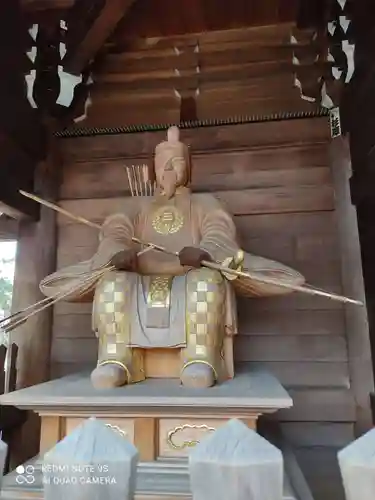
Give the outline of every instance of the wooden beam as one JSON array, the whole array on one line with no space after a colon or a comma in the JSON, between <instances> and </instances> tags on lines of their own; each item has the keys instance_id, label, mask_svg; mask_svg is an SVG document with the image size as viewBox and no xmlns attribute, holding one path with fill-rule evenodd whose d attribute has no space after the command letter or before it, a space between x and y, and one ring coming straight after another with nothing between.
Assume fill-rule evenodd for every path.
<instances>
[{"instance_id":1,"label":"wooden beam","mask_svg":"<svg viewBox=\"0 0 375 500\"><path fill-rule=\"evenodd\" d=\"M27 155L23 149L8 136L0 133L0 211L11 217L19 219L24 218L30 218L37 221L39 214L39 208L37 203L29 203L30 200L25 199L18 191L20 189L33 190L34 177L34 173L37 163L35 159Z\"/></svg>"},{"instance_id":2,"label":"wooden beam","mask_svg":"<svg viewBox=\"0 0 375 500\"><path fill-rule=\"evenodd\" d=\"M9 241L16 240L18 236L19 225L19 221L13 218L9 217L4 213L0 217L0 241Z\"/></svg>"},{"instance_id":3,"label":"wooden beam","mask_svg":"<svg viewBox=\"0 0 375 500\"><path fill-rule=\"evenodd\" d=\"M180 122L194 121L198 119L197 112L197 108L196 97L193 93L189 93L192 95L187 95L184 93L186 95L181 95L180 110Z\"/></svg>"},{"instance_id":4,"label":"wooden beam","mask_svg":"<svg viewBox=\"0 0 375 500\"><path fill-rule=\"evenodd\" d=\"M281 23L276 25L260 26L251 26L244 28L208 31L197 33L188 33L180 35L149 37L140 37L138 38L130 37L127 31L119 31L116 35L115 40L111 41L112 50L118 52L139 51L162 50L177 47L181 48L191 46L195 47L198 41L200 49L209 45L214 46L218 44L231 43L239 43L246 41L250 43L254 46L261 44L271 46L277 44L290 42L290 35L295 32L295 23ZM300 43L310 43L312 35L312 33L298 32L297 38Z\"/></svg>"},{"instance_id":5,"label":"wooden beam","mask_svg":"<svg viewBox=\"0 0 375 500\"><path fill-rule=\"evenodd\" d=\"M31 157L39 160L43 158L45 152L44 131L36 110L31 108L26 96L25 82L23 73L27 66L27 58L25 53L28 48L28 41L27 26L24 21L18 0L5 0L0 3L0 45L8 50L0 50L0 65L2 69L2 76L0 80L0 132L4 132L8 137L12 137L13 141Z\"/></svg>"},{"instance_id":6,"label":"wooden beam","mask_svg":"<svg viewBox=\"0 0 375 500\"><path fill-rule=\"evenodd\" d=\"M13 197L12 199L8 198L11 200L7 203L0 201L0 212L10 218L19 221L24 219L28 219L37 220L39 213L36 205L21 205L21 200L18 200L18 207L15 207L16 204ZM0 192L0 197L4 198L3 196Z\"/></svg>"},{"instance_id":7,"label":"wooden beam","mask_svg":"<svg viewBox=\"0 0 375 500\"><path fill-rule=\"evenodd\" d=\"M72 7L74 4L75 0L21 0L21 5L24 11L39 11L57 9L66 9Z\"/></svg>"},{"instance_id":8,"label":"wooden beam","mask_svg":"<svg viewBox=\"0 0 375 500\"><path fill-rule=\"evenodd\" d=\"M326 0L299 0L299 6L297 18L297 25L299 29L306 29L310 28L319 29L324 29L328 20L328 10L330 6L330 2Z\"/></svg>"},{"instance_id":9,"label":"wooden beam","mask_svg":"<svg viewBox=\"0 0 375 500\"><path fill-rule=\"evenodd\" d=\"M46 154L46 138L44 128L37 116L37 113L20 100L14 99L9 96L0 99L0 106L2 111L0 114L0 133L2 132L13 140L13 141L26 155L35 160L42 160Z\"/></svg>"},{"instance_id":10,"label":"wooden beam","mask_svg":"<svg viewBox=\"0 0 375 500\"><path fill-rule=\"evenodd\" d=\"M56 262L56 213L50 209L42 206L39 222L24 221L20 224L16 258L12 308L14 312L38 301L43 298L39 288L40 280L55 270ZM19 347L17 363L17 389L27 387L49 380L50 347L52 327L52 308L47 308L31 318L12 332L12 339ZM55 200L58 194L60 167L56 153L57 141L53 141L49 149L49 155L46 161L39 164L35 178L35 189L43 198ZM38 452L39 444L39 432L40 422L35 414L30 414L28 420L14 439L12 451L12 463L21 463Z\"/></svg>"},{"instance_id":11,"label":"wooden beam","mask_svg":"<svg viewBox=\"0 0 375 500\"><path fill-rule=\"evenodd\" d=\"M374 188L375 178L375 172L374 168L363 168L353 174L350 180L350 184L351 194L352 203L358 207L365 202L370 202L375 199L375 192Z\"/></svg>"},{"instance_id":12,"label":"wooden beam","mask_svg":"<svg viewBox=\"0 0 375 500\"><path fill-rule=\"evenodd\" d=\"M292 62L293 54L304 64L308 63L312 64L316 61L317 49L313 46L298 45L294 48L290 45L281 45L270 47L261 45L252 47L248 43L241 45L237 44L233 47L216 45L214 50L206 50L201 47L198 55L192 47L177 56L172 46L169 50L142 51L107 55L104 60L97 69L102 73L115 73L122 72L130 74L171 69L182 70L192 68L196 71L197 65L202 69L213 66L222 66L230 64L243 64L279 61Z\"/></svg>"},{"instance_id":13,"label":"wooden beam","mask_svg":"<svg viewBox=\"0 0 375 500\"><path fill-rule=\"evenodd\" d=\"M341 136L332 141L330 150L332 174L335 193L335 198L337 222L337 227L340 249L342 277L342 291L344 295L354 297L365 302L365 295L356 208L351 204L349 182L352 168L351 168L349 148L347 143ZM345 311L349 366L351 386L356 404L356 433L361 434L369 429L372 424L372 414L370 404L370 395L374 390L374 384L368 323L366 308L352 307L346 307Z\"/></svg>"},{"instance_id":14,"label":"wooden beam","mask_svg":"<svg viewBox=\"0 0 375 500\"><path fill-rule=\"evenodd\" d=\"M31 203L32 200L25 200L23 196L17 191L20 189L31 189L31 183L26 183L21 179L14 179L12 183L4 177L0 175L0 212L4 213L10 217L21 219L28 218L26 219L38 220L40 211L37 203Z\"/></svg>"},{"instance_id":15,"label":"wooden beam","mask_svg":"<svg viewBox=\"0 0 375 500\"><path fill-rule=\"evenodd\" d=\"M192 80L195 79L200 82L257 78L263 78L268 76L275 77L275 75L286 74L292 75L296 70L296 66L285 60L279 61L271 61L242 64L228 64L203 68L198 75L195 68L181 70L178 77L173 69L156 71L145 71L142 73L95 73L94 80L97 85L103 83L133 84L137 88L144 85L151 89L161 85L176 88L180 88L178 83L188 79ZM298 75L300 79L308 75L315 76L315 82L321 74L328 75L332 65L329 63L321 62L323 63L310 64L306 65L302 64L298 66Z\"/></svg>"},{"instance_id":16,"label":"wooden beam","mask_svg":"<svg viewBox=\"0 0 375 500\"><path fill-rule=\"evenodd\" d=\"M65 71L74 74L79 75L95 57L100 49L102 48L104 43L112 33L121 19L122 19L135 0L106 0L105 4L100 13L89 28L82 41L74 48L72 52L68 52L63 61Z\"/></svg>"}]
</instances>

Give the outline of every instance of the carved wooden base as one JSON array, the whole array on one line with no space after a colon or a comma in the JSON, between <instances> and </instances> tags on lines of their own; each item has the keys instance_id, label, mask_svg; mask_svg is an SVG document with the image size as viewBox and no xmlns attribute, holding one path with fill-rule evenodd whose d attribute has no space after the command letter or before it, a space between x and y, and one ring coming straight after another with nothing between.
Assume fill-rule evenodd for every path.
<instances>
[{"instance_id":1,"label":"carved wooden base","mask_svg":"<svg viewBox=\"0 0 375 500\"><path fill-rule=\"evenodd\" d=\"M276 378L262 371L251 371L238 374L235 378L212 388L202 389L189 389L182 386L178 380L158 379L149 379L141 383L109 390L95 390L90 383L89 373L73 375L1 396L0 403L13 405L23 409L30 409L41 415L41 430L40 453L47 451L88 417L95 416L105 422L136 445L142 461L153 461L162 458L177 458L186 457L190 448L200 441L205 434L214 430L231 418L239 418L252 428L256 428L256 421L259 415L272 412L292 406L292 400Z\"/></svg>"},{"instance_id":2,"label":"carved wooden base","mask_svg":"<svg viewBox=\"0 0 375 500\"><path fill-rule=\"evenodd\" d=\"M208 389L188 389L182 386L178 380L158 379L149 379L141 383L109 390L95 390L90 383L90 373L77 374L11 393L0 397L0 404L14 406L35 411L41 416L41 432L40 451L41 455L55 445L88 417L96 416L119 433L119 439L129 439L138 448L141 461L150 463L141 465L140 470L146 471L140 484L153 484L153 500L163 500L172 497L174 491L181 499L190 497L188 485L186 459L190 449L207 433L212 432L231 418L239 418L252 428L256 428L257 416L293 406L292 400L276 378L265 372L253 370L238 374L234 379ZM33 491L32 498L40 498L33 488L41 488L41 476L33 485L17 484L15 472L5 478L3 498L29 498L25 492ZM159 487L147 474L160 470ZM151 495L151 490L144 493L140 485L138 499ZM22 485L23 496L9 496L11 491L19 491ZM169 481L169 490L165 490L163 481ZM158 495L163 491L172 493Z\"/></svg>"}]
</instances>

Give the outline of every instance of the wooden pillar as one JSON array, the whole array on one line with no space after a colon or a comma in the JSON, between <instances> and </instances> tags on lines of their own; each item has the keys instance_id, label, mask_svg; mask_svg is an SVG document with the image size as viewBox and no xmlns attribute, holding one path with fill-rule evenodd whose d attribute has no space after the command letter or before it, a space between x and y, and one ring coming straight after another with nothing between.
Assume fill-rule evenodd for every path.
<instances>
[{"instance_id":1,"label":"wooden pillar","mask_svg":"<svg viewBox=\"0 0 375 500\"><path fill-rule=\"evenodd\" d=\"M44 298L39 289L39 283L42 278L55 270L56 262L56 213L45 207L41 207L39 222L33 222L24 220L20 221L17 248L12 308L13 311L17 311ZM17 389L28 387L49 380L49 374L52 322L52 308L47 308L29 319L11 333L11 339L19 346L17 364ZM58 194L60 162L54 148L56 143L52 141L50 151L46 161L38 165L35 178L35 191L42 197L52 200L56 199ZM39 418L31 414L29 419L21 431L21 436L15 436L11 446L13 463L18 463L38 453L40 428Z\"/></svg>"},{"instance_id":2,"label":"wooden pillar","mask_svg":"<svg viewBox=\"0 0 375 500\"><path fill-rule=\"evenodd\" d=\"M343 294L365 302L365 296L363 275L356 209L351 201L349 182L352 171L348 143L342 136L331 141L331 165L335 195L338 234L341 260L341 270ZM374 386L368 321L366 308L346 304L345 309L346 330L348 350L348 359L351 389L355 399L356 407L356 430L359 434L369 429L372 425L370 394L374 391Z\"/></svg>"}]
</instances>

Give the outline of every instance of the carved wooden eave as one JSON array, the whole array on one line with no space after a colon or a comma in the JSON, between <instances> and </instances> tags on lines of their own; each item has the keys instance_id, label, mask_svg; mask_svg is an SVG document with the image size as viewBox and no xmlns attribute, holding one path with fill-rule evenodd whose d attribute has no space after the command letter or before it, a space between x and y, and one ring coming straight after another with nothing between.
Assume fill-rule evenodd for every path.
<instances>
[{"instance_id":1,"label":"carved wooden eave","mask_svg":"<svg viewBox=\"0 0 375 500\"><path fill-rule=\"evenodd\" d=\"M27 76L30 104L55 116L60 124L59 134L75 120L76 125L68 130L71 135L87 130L91 133L126 130L130 127L164 126L171 123L199 124L229 121L237 122L307 113L320 114L334 107L340 106L343 131L352 131L352 137L361 135L356 146L351 138L354 163L365 165L373 153L370 125L359 134L353 125L366 110L373 79L369 70L371 63L372 18L366 14L366 0L359 2L348 0L324 0L299 1L299 9L294 10L282 0L277 1L283 21L271 17L259 21L259 31L250 26L243 28L245 35L228 31L227 41L214 40L216 35L211 27L202 27L200 35L184 34L152 38L145 36L144 12L140 12L145 5L152 6L147 0L76 1L68 0L22 0L23 9L31 19L41 19L37 27L43 35L29 47L28 55L33 54L35 66ZM55 13L55 32L42 23L43 16ZM231 99L235 88L242 106L231 108ZM275 32L271 42L265 23ZM50 73L39 70L43 65L52 68ZM54 96L47 104L43 100L46 95ZM46 50L46 45L54 45L54 52ZM153 23L160 22L151 10ZM367 124L371 125L371 118L365 112ZM153 46L142 47L142 40ZM362 72L353 71L359 65ZM257 60L251 55L257 51ZM258 55L265 53L264 60ZM91 10L84 9L90 4Z\"/></svg>"},{"instance_id":2,"label":"carved wooden eave","mask_svg":"<svg viewBox=\"0 0 375 500\"><path fill-rule=\"evenodd\" d=\"M80 75L95 58L98 52L109 37L113 32L119 22L125 15L135 0L106 0L103 4L98 14L89 25L84 32L79 41L75 43L72 47L67 46L67 52L62 62L66 72L76 75ZM72 15L74 18L74 11ZM67 41L69 42L69 36Z\"/></svg>"},{"instance_id":3,"label":"carved wooden eave","mask_svg":"<svg viewBox=\"0 0 375 500\"><path fill-rule=\"evenodd\" d=\"M27 1L3 0L0 6L1 46L11 47L5 51L0 49L0 63L3 70L0 85L0 100L2 111L0 115L0 129L1 143L0 200L6 213L14 217L30 217L37 220L39 213L39 205L23 198L19 193L19 189L33 190L35 169L38 163L46 157L48 136L54 128L63 128L75 118L75 113L82 114L87 104L91 81L88 67L133 2L129 0L107 0L103 2L78 2L72 7L72 2L50 1ZM86 7L86 16L75 16L77 5ZM88 8L95 4L94 12ZM72 29L69 33L69 19Z\"/></svg>"},{"instance_id":4,"label":"carved wooden eave","mask_svg":"<svg viewBox=\"0 0 375 500\"><path fill-rule=\"evenodd\" d=\"M7 47L6 51L0 49L0 64L2 68L2 76L0 80L0 198L2 205L1 211L13 216L26 216L36 219L39 213L39 207L34 203L26 202L18 192L18 188L31 189L33 185L34 172L36 165L45 155L46 145L44 129L36 113L29 105L24 92L23 69L27 63L23 50L24 45L28 43L25 35L20 6L13 0L5 0L0 3L0 47Z\"/></svg>"},{"instance_id":5,"label":"carved wooden eave","mask_svg":"<svg viewBox=\"0 0 375 500\"><path fill-rule=\"evenodd\" d=\"M187 17L183 33L176 23L177 11L165 11L168 26L163 22L162 36L147 36L160 30L160 19L163 15L160 2L120 0L94 1L79 0L71 7L71 2L62 0L23 0L26 12L63 12L59 37L55 42L59 46L60 56L54 58L51 50L49 68L60 78L60 97L55 90L56 113L64 127L73 119L79 127L103 130L131 125L188 122L200 123L206 120L222 120L277 116L307 112L320 113L321 103L316 97L322 90L321 75L330 71L330 63L315 57L320 46L310 33L295 33L298 1L272 0L271 5L241 17L241 13L249 10L246 2L239 0L229 9L220 6L220 14L210 11L211 27L207 23L207 12L203 2L195 0L190 5L196 14ZM27 77L30 101L35 97L34 86L43 87L37 68L37 59L43 59L43 46L35 39L33 50L35 59L33 71ZM62 88L71 89L65 92L64 100L65 112L61 107ZM145 24L145 9L149 13L152 23ZM226 29L232 23L243 28L236 30ZM215 32L212 27L213 17L219 31ZM175 37L167 33L179 33ZM39 30L45 29L40 22ZM143 41L147 46L141 47Z\"/></svg>"},{"instance_id":6,"label":"carved wooden eave","mask_svg":"<svg viewBox=\"0 0 375 500\"><path fill-rule=\"evenodd\" d=\"M305 2L299 24L301 28L315 31L316 38L320 38L323 56L330 68L322 78L325 93L320 95L327 109L339 107L341 117L341 132L349 135L353 175L351 179L351 189L353 202L358 206L374 199L375 165L375 99L374 95L375 75L373 48L375 41L375 20L371 14L374 3L369 0L356 1L352 0L333 0L325 2L308 2L309 12ZM315 17L310 13L315 11Z\"/></svg>"},{"instance_id":7,"label":"carved wooden eave","mask_svg":"<svg viewBox=\"0 0 375 500\"><path fill-rule=\"evenodd\" d=\"M90 104L90 92L92 85L91 68L98 54L103 51L105 42L133 4L135 0L77 0L74 4L55 2L26 2L24 6L31 42L26 53L29 59L29 67L25 77L27 88L27 94L31 107L41 110L43 114L54 117L63 128L72 121L86 115L87 108Z\"/></svg>"},{"instance_id":8,"label":"carved wooden eave","mask_svg":"<svg viewBox=\"0 0 375 500\"><path fill-rule=\"evenodd\" d=\"M310 63L317 70L315 84L309 87L301 70L301 66L305 61L306 55L302 53L302 58L293 53L293 62L295 66L295 80L301 91L301 98L311 102L319 102L325 109L330 110L340 106L343 89L353 78L355 63L354 59L355 47L353 40L353 33L351 16L352 12L350 0L339 0L315 1L301 2L298 17L298 23L299 33L310 33L310 53L314 54ZM295 43L299 40L296 36Z\"/></svg>"}]
</instances>

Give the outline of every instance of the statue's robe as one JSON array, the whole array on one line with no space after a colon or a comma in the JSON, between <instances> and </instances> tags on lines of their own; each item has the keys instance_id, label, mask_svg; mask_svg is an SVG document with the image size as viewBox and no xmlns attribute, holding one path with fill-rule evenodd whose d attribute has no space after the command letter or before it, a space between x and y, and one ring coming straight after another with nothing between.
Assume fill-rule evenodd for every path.
<instances>
[{"instance_id":1,"label":"statue's robe","mask_svg":"<svg viewBox=\"0 0 375 500\"><path fill-rule=\"evenodd\" d=\"M65 299L72 301L93 299L93 328L99 337L99 362L111 359L128 358L127 348L185 348L184 363L198 359L207 360L214 365L218 362L214 359L219 351L223 360L226 356L224 339L237 333L237 310L233 284L218 272L205 268L193 270L182 267L177 256L151 250L139 256L137 273L113 271L82 289L69 294ZM192 194L188 188L179 188L174 197L168 201L162 196L142 200L142 205L131 214L115 214L107 218L102 225L97 253L89 260L60 270L44 279L41 284L41 290L45 295L50 296L78 285L95 270L105 267L117 252L134 247L132 236L162 246L175 253L187 246L195 246L207 251L214 261L223 262L225 258L235 255L240 249L233 220L217 199L208 194ZM244 267L267 277L276 275L285 281L295 284L303 284L303 277L292 269L270 260L245 253ZM289 290L272 285L267 285L254 281L251 296L281 295ZM227 371L232 372L231 361L225 360Z\"/></svg>"}]
</instances>

